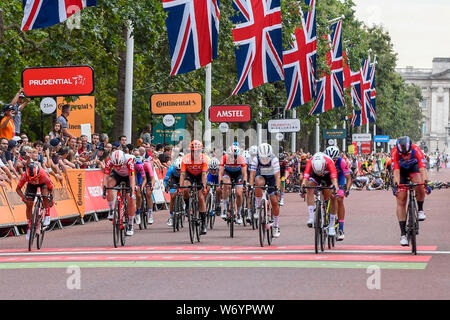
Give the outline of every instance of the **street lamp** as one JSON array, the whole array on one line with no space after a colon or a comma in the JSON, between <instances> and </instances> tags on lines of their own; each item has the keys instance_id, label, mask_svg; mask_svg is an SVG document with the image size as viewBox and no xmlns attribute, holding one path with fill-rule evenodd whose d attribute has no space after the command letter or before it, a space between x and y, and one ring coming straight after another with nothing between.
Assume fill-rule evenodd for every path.
<instances>
[{"instance_id":1,"label":"street lamp","mask_svg":"<svg viewBox=\"0 0 450 320\"><path fill-rule=\"evenodd\" d=\"M436 150L436 154L440 153L439 152L439 138L436 138L437 143Z\"/></svg>"}]
</instances>

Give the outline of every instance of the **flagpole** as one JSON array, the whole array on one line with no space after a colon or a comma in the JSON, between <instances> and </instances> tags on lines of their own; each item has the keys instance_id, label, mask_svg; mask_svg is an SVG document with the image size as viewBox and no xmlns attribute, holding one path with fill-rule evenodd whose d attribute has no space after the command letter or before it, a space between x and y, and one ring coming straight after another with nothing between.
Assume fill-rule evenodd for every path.
<instances>
[{"instance_id":1,"label":"flagpole","mask_svg":"<svg viewBox=\"0 0 450 320\"><path fill-rule=\"evenodd\" d=\"M258 115L259 115L259 119L257 125L257 139L258 145L262 144L262 122L261 124L262 118L262 112L260 111ZM259 100L259 105L261 111L262 108L262 100Z\"/></svg>"},{"instance_id":2,"label":"flagpole","mask_svg":"<svg viewBox=\"0 0 450 320\"><path fill-rule=\"evenodd\" d=\"M133 29L132 21L128 20L127 23L127 36L126 47L127 45L126 54L126 65L125 88L124 116L123 129L123 135L127 136L127 141L132 141L132 102L133 80L134 51L134 36L132 35Z\"/></svg>"},{"instance_id":3,"label":"flagpole","mask_svg":"<svg viewBox=\"0 0 450 320\"><path fill-rule=\"evenodd\" d=\"M316 153L320 152L320 121L319 116L316 116L316 132L315 147Z\"/></svg>"},{"instance_id":4,"label":"flagpole","mask_svg":"<svg viewBox=\"0 0 450 320\"><path fill-rule=\"evenodd\" d=\"M211 150L211 123L209 119L209 109L211 105L211 85L212 67L210 62L206 67L206 73L205 94L205 134L204 138L205 142L205 149L207 150Z\"/></svg>"},{"instance_id":5,"label":"flagpole","mask_svg":"<svg viewBox=\"0 0 450 320\"><path fill-rule=\"evenodd\" d=\"M291 147L291 151L293 154L296 150L296 134L298 133L294 132L292 134ZM292 114L292 118L295 119L297 118L296 113L296 109L293 109Z\"/></svg>"},{"instance_id":6,"label":"flagpole","mask_svg":"<svg viewBox=\"0 0 450 320\"><path fill-rule=\"evenodd\" d=\"M344 138L343 141L342 148L343 146L342 152L346 152L346 138ZM343 129L346 130L346 125L347 115L344 119L343 125Z\"/></svg>"}]
</instances>

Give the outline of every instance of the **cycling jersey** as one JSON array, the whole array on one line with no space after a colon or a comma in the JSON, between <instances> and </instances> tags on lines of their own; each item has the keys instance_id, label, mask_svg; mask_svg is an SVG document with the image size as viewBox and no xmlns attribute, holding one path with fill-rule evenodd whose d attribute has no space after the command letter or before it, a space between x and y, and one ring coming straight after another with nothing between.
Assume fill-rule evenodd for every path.
<instances>
[{"instance_id":1,"label":"cycling jersey","mask_svg":"<svg viewBox=\"0 0 450 320\"><path fill-rule=\"evenodd\" d=\"M214 175L210 173L208 173L207 179L207 183L210 184L218 184L219 182L219 178L218 174Z\"/></svg>"},{"instance_id":2,"label":"cycling jersey","mask_svg":"<svg viewBox=\"0 0 450 320\"><path fill-rule=\"evenodd\" d=\"M309 160L304 160L306 161L300 161L300 173L304 173L305 172L308 161Z\"/></svg>"},{"instance_id":3,"label":"cycling jersey","mask_svg":"<svg viewBox=\"0 0 450 320\"><path fill-rule=\"evenodd\" d=\"M259 156L258 156L253 159L250 167L250 171L255 171L260 170L259 175L264 176L274 176L276 172L280 172L280 166L278 158L273 155L270 157L270 161L266 164L261 163Z\"/></svg>"},{"instance_id":4,"label":"cycling jersey","mask_svg":"<svg viewBox=\"0 0 450 320\"><path fill-rule=\"evenodd\" d=\"M335 162L335 166L338 174L338 185L341 186L345 186L346 184L346 176L349 175L350 175L350 171L347 165L347 163L344 159L339 157Z\"/></svg>"},{"instance_id":5,"label":"cycling jersey","mask_svg":"<svg viewBox=\"0 0 450 320\"><path fill-rule=\"evenodd\" d=\"M337 179L338 175L335 164L333 160L327 156L324 156L324 157L326 161L326 166L323 177L324 176L328 177L331 179ZM312 159L310 159L307 164L306 167L304 174L304 179L309 179L313 174L315 175L312 169Z\"/></svg>"},{"instance_id":6,"label":"cycling jersey","mask_svg":"<svg viewBox=\"0 0 450 320\"><path fill-rule=\"evenodd\" d=\"M125 161L123 165L119 168L113 166L111 159L112 158L108 158L105 168L105 173L106 175L110 175L112 171L116 173L118 175L122 177L133 176L135 175L135 171L133 158L130 154L125 154Z\"/></svg>"},{"instance_id":7,"label":"cycling jersey","mask_svg":"<svg viewBox=\"0 0 450 320\"><path fill-rule=\"evenodd\" d=\"M288 162L285 160L281 160L283 161L279 161L280 167L280 172L281 176L285 176L284 175L288 168Z\"/></svg>"},{"instance_id":8,"label":"cycling jersey","mask_svg":"<svg viewBox=\"0 0 450 320\"><path fill-rule=\"evenodd\" d=\"M400 154L395 146L392 151L392 156L391 156L393 164L393 169L395 170L404 169L408 170L418 165L418 168L426 168L426 161L422 152L418 146L413 143L411 150L407 155Z\"/></svg>"},{"instance_id":9,"label":"cycling jersey","mask_svg":"<svg viewBox=\"0 0 450 320\"><path fill-rule=\"evenodd\" d=\"M238 155L237 159L235 161L234 157L228 155L224 155L221 160L220 163L220 167L224 167L224 170L228 172L236 173L237 172L241 172L241 168L246 168L246 163L245 159L242 155Z\"/></svg>"},{"instance_id":10,"label":"cycling jersey","mask_svg":"<svg viewBox=\"0 0 450 320\"><path fill-rule=\"evenodd\" d=\"M187 173L193 176L198 176L202 174L202 172L207 172L208 170L208 159L205 154L201 154L200 159L199 159L192 161L191 156L190 154L183 156L181 167L181 172Z\"/></svg>"},{"instance_id":11,"label":"cycling jersey","mask_svg":"<svg viewBox=\"0 0 450 320\"><path fill-rule=\"evenodd\" d=\"M47 173L46 171L41 168L39 172L38 178L35 180L31 180L27 178L26 171L22 174L18 184L17 187L21 189L27 182L29 185L47 187L48 190L51 191L53 190L53 184L50 179L50 177Z\"/></svg>"},{"instance_id":12,"label":"cycling jersey","mask_svg":"<svg viewBox=\"0 0 450 320\"><path fill-rule=\"evenodd\" d=\"M164 185L166 188L169 184L172 185L179 184L180 175L177 171L174 164L172 164L170 168L168 170L165 176L164 181ZM171 194L173 190L171 190Z\"/></svg>"},{"instance_id":13,"label":"cycling jersey","mask_svg":"<svg viewBox=\"0 0 450 320\"><path fill-rule=\"evenodd\" d=\"M137 186L141 186L143 182L143 180L145 176L145 172L144 167L142 162L138 161L135 164L136 180L136 184Z\"/></svg>"}]
</instances>

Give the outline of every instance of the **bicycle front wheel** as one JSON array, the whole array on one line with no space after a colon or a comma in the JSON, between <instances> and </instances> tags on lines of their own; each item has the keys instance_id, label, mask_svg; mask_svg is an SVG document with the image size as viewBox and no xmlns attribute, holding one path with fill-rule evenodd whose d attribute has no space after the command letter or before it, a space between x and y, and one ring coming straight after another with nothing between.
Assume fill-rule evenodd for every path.
<instances>
[{"instance_id":1,"label":"bicycle front wheel","mask_svg":"<svg viewBox=\"0 0 450 320\"><path fill-rule=\"evenodd\" d=\"M41 208L41 213L39 221L39 233L37 236L37 248L39 251L42 247L43 242L44 238L45 230L46 229L43 224L44 222L45 217L43 214L45 209Z\"/></svg>"},{"instance_id":2,"label":"bicycle front wheel","mask_svg":"<svg viewBox=\"0 0 450 320\"><path fill-rule=\"evenodd\" d=\"M192 200L189 200L189 206L186 210L188 218L189 232L190 240L192 244L194 244L195 230L195 222L193 218L193 212L191 212L192 204Z\"/></svg>"},{"instance_id":3,"label":"bicycle front wheel","mask_svg":"<svg viewBox=\"0 0 450 320\"><path fill-rule=\"evenodd\" d=\"M35 237L36 237L36 230L39 219L39 211L40 203L39 199L38 199L35 205L32 216L32 223L30 229L30 234L28 242L28 250L31 251Z\"/></svg>"},{"instance_id":4,"label":"bicycle front wheel","mask_svg":"<svg viewBox=\"0 0 450 320\"><path fill-rule=\"evenodd\" d=\"M264 247L264 244L266 232L266 219L265 221L266 214L266 203L264 199L263 199L259 208L258 207L259 225L259 229L258 227L259 233L259 239L261 247Z\"/></svg>"},{"instance_id":5,"label":"bicycle front wheel","mask_svg":"<svg viewBox=\"0 0 450 320\"><path fill-rule=\"evenodd\" d=\"M417 249L416 228L417 221L416 216L416 210L415 203L412 201L409 202L408 211L408 235L411 247L411 250L412 254L417 255Z\"/></svg>"},{"instance_id":6,"label":"bicycle front wheel","mask_svg":"<svg viewBox=\"0 0 450 320\"><path fill-rule=\"evenodd\" d=\"M119 243L120 235L120 228L119 209L119 202L117 201L114 209L113 216L113 243L115 248L117 248Z\"/></svg>"},{"instance_id":7,"label":"bicycle front wheel","mask_svg":"<svg viewBox=\"0 0 450 320\"><path fill-rule=\"evenodd\" d=\"M321 207L320 202L316 202L315 217L314 227L315 231L315 253L318 254L319 252L319 247L322 239L322 235L321 216Z\"/></svg>"}]
</instances>

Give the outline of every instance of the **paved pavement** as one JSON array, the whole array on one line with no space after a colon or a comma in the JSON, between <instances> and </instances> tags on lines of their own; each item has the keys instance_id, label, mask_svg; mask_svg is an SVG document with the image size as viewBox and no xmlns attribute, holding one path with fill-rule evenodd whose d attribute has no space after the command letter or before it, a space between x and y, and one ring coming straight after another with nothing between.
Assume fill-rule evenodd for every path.
<instances>
[{"instance_id":1,"label":"paved pavement","mask_svg":"<svg viewBox=\"0 0 450 320\"><path fill-rule=\"evenodd\" d=\"M418 240L419 252L417 256L410 255L410 248L399 246L399 229L395 214L395 201L391 191L353 191L346 201L347 215L345 221L346 238L332 249L316 255L314 251L313 229L306 227L307 215L306 203L295 194L287 194L280 218L281 236L269 247L260 248L257 233L249 227L237 226L235 232L235 237L231 239L225 222L216 219L215 228L194 245L190 244L187 228L174 234L166 225L168 211L155 212L155 223L147 230L137 230L124 247L113 249L111 222L104 220L52 231L45 235L44 249L27 253L25 236L0 239L0 299L171 299L218 300L337 299L450 299L450 275L448 267L450 259L450 220L448 216L450 204L450 189L434 190L424 203L428 219L422 223ZM450 181L450 168L430 175L432 181Z\"/></svg>"}]
</instances>

